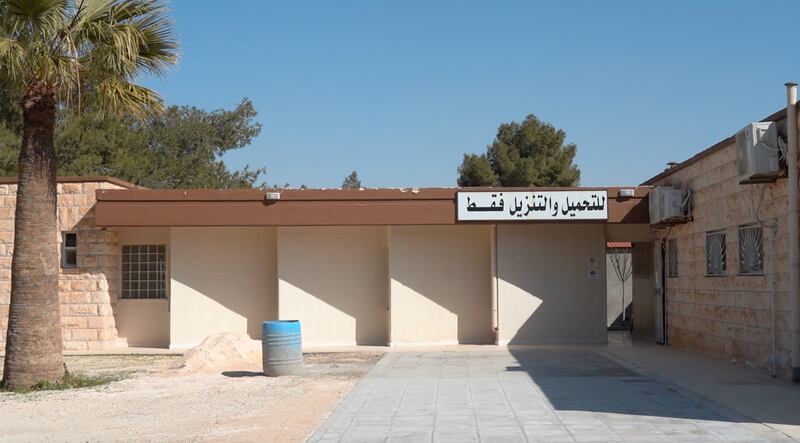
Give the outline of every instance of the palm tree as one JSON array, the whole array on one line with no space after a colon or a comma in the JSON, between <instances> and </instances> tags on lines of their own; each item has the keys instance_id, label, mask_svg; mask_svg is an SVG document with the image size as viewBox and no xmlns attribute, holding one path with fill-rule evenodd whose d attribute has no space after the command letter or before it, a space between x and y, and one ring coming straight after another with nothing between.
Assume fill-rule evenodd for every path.
<instances>
[{"instance_id":1,"label":"palm tree","mask_svg":"<svg viewBox=\"0 0 800 443\"><path fill-rule=\"evenodd\" d=\"M162 100L154 91L132 83L142 74L161 76L177 59L178 44L165 5L156 0L0 0L0 85L9 93L19 98L23 124L16 206L15 232L11 274L11 296L2 386L9 389L27 388L41 381L59 382L64 373L58 283L59 261L58 257L56 199L56 162L53 137L57 113L69 105L80 105L81 97L91 97L106 113L127 112L140 116L163 110Z\"/></svg>"}]
</instances>

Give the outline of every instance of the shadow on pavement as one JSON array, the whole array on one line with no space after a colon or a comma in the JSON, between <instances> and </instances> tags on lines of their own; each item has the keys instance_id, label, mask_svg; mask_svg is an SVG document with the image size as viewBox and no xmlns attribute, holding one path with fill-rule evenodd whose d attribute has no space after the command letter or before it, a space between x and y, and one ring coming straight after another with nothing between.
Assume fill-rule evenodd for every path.
<instances>
[{"instance_id":1,"label":"shadow on pavement","mask_svg":"<svg viewBox=\"0 0 800 443\"><path fill-rule=\"evenodd\" d=\"M224 376L233 378L252 377L265 377L265 374L263 372L247 371L225 371L221 373Z\"/></svg>"},{"instance_id":2,"label":"shadow on pavement","mask_svg":"<svg viewBox=\"0 0 800 443\"><path fill-rule=\"evenodd\" d=\"M518 365L505 367L507 372L525 372L556 411L577 411L711 421L754 422L735 411L681 387L661 377L632 370L598 352L587 349L563 350L537 349L509 349Z\"/></svg>"}]
</instances>

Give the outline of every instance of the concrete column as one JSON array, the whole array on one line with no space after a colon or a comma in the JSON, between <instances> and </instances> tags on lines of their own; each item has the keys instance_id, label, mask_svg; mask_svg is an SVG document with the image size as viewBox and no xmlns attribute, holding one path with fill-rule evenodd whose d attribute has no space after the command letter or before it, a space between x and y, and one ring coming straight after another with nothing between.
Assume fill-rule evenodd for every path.
<instances>
[{"instance_id":1,"label":"concrete column","mask_svg":"<svg viewBox=\"0 0 800 443\"><path fill-rule=\"evenodd\" d=\"M656 315L655 306L656 298L655 294L654 261L652 243L633 243L632 252L632 264L633 268L632 279L633 325L635 334L648 337L655 337L655 325Z\"/></svg>"},{"instance_id":2,"label":"concrete column","mask_svg":"<svg viewBox=\"0 0 800 443\"><path fill-rule=\"evenodd\" d=\"M499 301L497 267L497 229L496 225L489 226L490 234L490 282L491 286L490 290L491 300L491 325L495 335L495 344L499 344L499 326L498 307Z\"/></svg>"}]
</instances>

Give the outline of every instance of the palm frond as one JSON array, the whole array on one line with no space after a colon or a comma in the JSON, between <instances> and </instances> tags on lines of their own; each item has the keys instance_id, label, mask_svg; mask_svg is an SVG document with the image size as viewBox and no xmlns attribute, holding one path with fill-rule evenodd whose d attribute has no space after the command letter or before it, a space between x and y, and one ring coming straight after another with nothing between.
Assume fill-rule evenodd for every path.
<instances>
[{"instance_id":1,"label":"palm frond","mask_svg":"<svg viewBox=\"0 0 800 443\"><path fill-rule=\"evenodd\" d=\"M121 79L108 78L96 84L98 94L102 100L103 112L117 114L121 112L128 112L137 117L142 118L146 116L150 113L159 113L163 112L163 102L160 96L154 91L145 87L134 84Z\"/></svg>"},{"instance_id":2,"label":"palm frond","mask_svg":"<svg viewBox=\"0 0 800 443\"><path fill-rule=\"evenodd\" d=\"M177 60L178 43L173 34L172 23L168 20L165 7L158 2L138 0L124 0L111 2L107 0L94 0L87 5L86 13L77 26L80 37L92 43L96 50L91 55L91 60L103 69L130 78L137 74L144 73L160 76Z\"/></svg>"},{"instance_id":3,"label":"palm frond","mask_svg":"<svg viewBox=\"0 0 800 443\"><path fill-rule=\"evenodd\" d=\"M10 38L0 36L0 73L5 77L7 82L11 84L21 82L24 77L25 73L26 60L24 47L15 40Z\"/></svg>"},{"instance_id":4,"label":"palm frond","mask_svg":"<svg viewBox=\"0 0 800 443\"><path fill-rule=\"evenodd\" d=\"M27 40L34 40L38 38L49 40L63 27L69 4L67 0L4 0L5 5L4 12L6 21L12 23L17 31Z\"/></svg>"},{"instance_id":5,"label":"palm frond","mask_svg":"<svg viewBox=\"0 0 800 443\"><path fill-rule=\"evenodd\" d=\"M80 100L81 91L97 91L100 99L107 100L105 109L110 112L128 111L140 116L149 111L159 111L163 108L160 97L150 90L132 83L142 75L163 76L168 68L177 61L179 47L165 4L158 0L0 0L0 79L4 85L17 85L18 90L34 80L43 80L57 88L63 100L68 103L73 96Z\"/></svg>"}]
</instances>

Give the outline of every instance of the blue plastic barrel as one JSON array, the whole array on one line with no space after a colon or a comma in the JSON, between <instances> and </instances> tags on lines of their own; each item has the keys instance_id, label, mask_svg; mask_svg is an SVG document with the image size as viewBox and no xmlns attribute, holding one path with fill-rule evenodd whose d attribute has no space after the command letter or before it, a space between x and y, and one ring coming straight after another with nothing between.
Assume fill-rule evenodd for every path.
<instances>
[{"instance_id":1,"label":"blue plastic barrel","mask_svg":"<svg viewBox=\"0 0 800 443\"><path fill-rule=\"evenodd\" d=\"M278 376L298 373L302 368L303 363L302 356L301 326L299 320L277 320L262 322L262 360L264 373L269 376Z\"/></svg>"}]
</instances>

